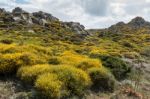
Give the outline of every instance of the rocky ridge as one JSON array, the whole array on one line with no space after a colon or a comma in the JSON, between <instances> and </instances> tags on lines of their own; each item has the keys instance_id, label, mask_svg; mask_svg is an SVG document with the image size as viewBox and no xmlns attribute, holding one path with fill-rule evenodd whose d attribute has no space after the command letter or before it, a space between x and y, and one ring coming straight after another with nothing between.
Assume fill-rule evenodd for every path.
<instances>
[{"instance_id":1,"label":"rocky ridge","mask_svg":"<svg viewBox=\"0 0 150 99\"><path fill-rule=\"evenodd\" d=\"M143 18L138 16L138 17L133 18L130 22L126 23L122 21L110 26L110 27L103 29L91 29L87 30L88 32L93 34L94 33L100 33L100 37L103 36L105 36L105 34L109 34L111 37L111 34L117 34L115 35L125 34L130 32L134 33L135 31L139 31L143 29L145 29L143 32L143 33L150 34L150 22L147 21Z\"/></svg>"},{"instance_id":2,"label":"rocky ridge","mask_svg":"<svg viewBox=\"0 0 150 99\"><path fill-rule=\"evenodd\" d=\"M71 29L74 32L78 34L88 35L88 33L85 29L84 26L79 23L75 22L63 22L59 20L59 19L48 13L42 12L42 11L30 13L26 11L25 11L21 8L20 7L16 7L16 8L11 11L13 12L8 12L4 9L1 8L0 11L0 22L2 23L6 23L19 24L29 26L37 25L45 27L49 27L49 24L57 22L60 23L61 26L67 29Z\"/></svg>"}]
</instances>

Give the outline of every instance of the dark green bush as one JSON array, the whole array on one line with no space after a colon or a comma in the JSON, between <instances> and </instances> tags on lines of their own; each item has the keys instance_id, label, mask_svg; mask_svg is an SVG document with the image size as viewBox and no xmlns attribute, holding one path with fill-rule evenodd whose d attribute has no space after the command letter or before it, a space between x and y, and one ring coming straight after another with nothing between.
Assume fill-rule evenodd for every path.
<instances>
[{"instance_id":1,"label":"dark green bush","mask_svg":"<svg viewBox=\"0 0 150 99\"><path fill-rule=\"evenodd\" d=\"M134 48L134 44L130 43L132 42L124 41L123 44L125 47Z\"/></svg>"},{"instance_id":2,"label":"dark green bush","mask_svg":"<svg viewBox=\"0 0 150 99\"><path fill-rule=\"evenodd\" d=\"M114 75L116 79L121 80L126 78L131 71L131 66L119 58L118 57L108 56L101 56L101 58L103 65L109 68Z\"/></svg>"},{"instance_id":3,"label":"dark green bush","mask_svg":"<svg viewBox=\"0 0 150 99\"><path fill-rule=\"evenodd\" d=\"M116 83L115 79L111 73L107 70L104 68L92 68L88 70L88 72L90 76L93 83L92 85L92 89L96 90L94 91L100 91L98 90L105 91L114 91Z\"/></svg>"},{"instance_id":4,"label":"dark green bush","mask_svg":"<svg viewBox=\"0 0 150 99\"><path fill-rule=\"evenodd\" d=\"M59 65L60 64L60 60L56 57L53 57L49 59L48 63L54 65Z\"/></svg>"},{"instance_id":5,"label":"dark green bush","mask_svg":"<svg viewBox=\"0 0 150 99\"><path fill-rule=\"evenodd\" d=\"M131 71L131 66L125 62L120 58L112 56L106 55L101 55L97 56L91 56L95 58L96 58L96 57L101 59L102 61L103 66L107 67L109 70L110 68L110 70L117 80L122 80L126 78L127 76L128 78L128 75Z\"/></svg>"},{"instance_id":6,"label":"dark green bush","mask_svg":"<svg viewBox=\"0 0 150 99\"><path fill-rule=\"evenodd\" d=\"M144 50L140 53L143 55L147 57L150 57L150 47L148 47L144 48Z\"/></svg>"},{"instance_id":7,"label":"dark green bush","mask_svg":"<svg viewBox=\"0 0 150 99\"><path fill-rule=\"evenodd\" d=\"M12 44L13 42L13 40L9 39L4 39L0 41L1 43L8 44Z\"/></svg>"}]
</instances>

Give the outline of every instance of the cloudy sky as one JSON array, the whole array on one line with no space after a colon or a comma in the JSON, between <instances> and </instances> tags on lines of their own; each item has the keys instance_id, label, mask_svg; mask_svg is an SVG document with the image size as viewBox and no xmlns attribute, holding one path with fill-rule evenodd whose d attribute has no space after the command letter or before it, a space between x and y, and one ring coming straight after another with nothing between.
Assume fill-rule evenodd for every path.
<instances>
[{"instance_id":1,"label":"cloudy sky","mask_svg":"<svg viewBox=\"0 0 150 99\"><path fill-rule=\"evenodd\" d=\"M85 26L87 28L103 28L108 27L111 25L120 21L128 22L128 21L137 16L140 16L150 21L150 0L0 0L0 8L4 8L10 11L15 7L21 7L25 10L31 12L37 11L41 10L52 14L60 19L60 20L65 21L74 21L79 22Z\"/></svg>"}]
</instances>

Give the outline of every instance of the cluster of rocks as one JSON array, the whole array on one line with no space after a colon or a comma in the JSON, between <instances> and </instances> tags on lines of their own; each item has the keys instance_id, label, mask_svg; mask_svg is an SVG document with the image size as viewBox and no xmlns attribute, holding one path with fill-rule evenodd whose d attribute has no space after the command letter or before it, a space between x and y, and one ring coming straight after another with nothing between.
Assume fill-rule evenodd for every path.
<instances>
[{"instance_id":1,"label":"cluster of rocks","mask_svg":"<svg viewBox=\"0 0 150 99\"><path fill-rule=\"evenodd\" d=\"M16 21L24 21L29 24L34 24L43 25L43 26L49 22L55 21L59 21L57 18L52 16L51 14L45 13L41 11L33 13L29 13L25 11L18 7L16 8L12 11L13 19Z\"/></svg>"},{"instance_id":2,"label":"cluster of rocks","mask_svg":"<svg viewBox=\"0 0 150 99\"><path fill-rule=\"evenodd\" d=\"M67 27L65 28L70 28L75 32L78 34L86 35L90 34L85 30L85 27L79 23L77 22L63 22L63 26Z\"/></svg>"},{"instance_id":3,"label":"cluster of rocks","mask_svg":"<svg viewBox=\"0 0 150 99\"><path fill-rule=\"evenodd\" d=\"M146 27L150 27L150 22L145 21L144 18L140 17L137 17L133 19L128 23L129 27L130 25L131 27L137 29L135 28Z\"/></svg>"},{"instance_id":4,"label":"cluster of rocks","mask_svg":"<svg viewBox=\"0 0 150 99\"><path fill-rule=\"evenodd\" d=\"M142 28L146 28L150 29L150 22L145 21L142 17L136 17L129 22L130 23L118 22L117 24L113 25L107 29L107 31L113 33L118 34L122 34L123 31L128 30L136 30ZM146 32L150 33L150 31L148 31Z\"/></svg>"},{"instance_id":5,"label":"cluster of rocks","mask_svg":"<svg viewBox=\"0 0 150 99\"><path fill-rule=\"evenodd\" d=\"M16 8L11 11L13 12L8 12L4 10L6 9L0 9L0 15L3 14L4 16L5 17L0 17L0 21L3 21L5 24L5 22L10 23L21 23L25 25L30 26L34 25L34 24L42 26L46 26L51 23L53 22L57 22L56 21L60 23L64 28L68 28L75 32L75 33L80 34L87 35L88 33L85 29L85 27L79 23L75 22L63 22L59 21L59 19L55 17L48 13L42 12L42 11L31 13L28 12L23 10L22 8L18 7L16 7Z\"/></svg>"}]
</instances>

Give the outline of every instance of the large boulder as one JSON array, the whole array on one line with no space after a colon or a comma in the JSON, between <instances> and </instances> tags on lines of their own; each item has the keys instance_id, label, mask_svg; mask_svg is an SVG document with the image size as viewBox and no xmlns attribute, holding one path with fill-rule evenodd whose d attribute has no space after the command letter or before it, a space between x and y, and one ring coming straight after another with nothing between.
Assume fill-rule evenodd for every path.
<instances>
[{"instance_id":1,"label":"large boulder","mask_svg":"<svg viewBox=\"0 0 150 99\"><path fill-rule=\"evenodd\" d=\"M12 10L12 14L13 18L15 21L16 22L21 22L29 24L32 24L32 19L31 21L32 14L29 13L23 10L21 9L23 8L17 7L16 8Z\"/></svg>"},{"instance_id":2,"label":"large boulder","mask_svg":"<svg viewBox=\"0 0 150 99\"><path fill-rule=\"evenodd\" d=\"M86 31L84 26L77 22L64 22L63 24L66 28L70 28L72 30L76 33L79 34L88 35L88 32Z\"/></svg>"},{"instance_id":3,"label":"large boulder","mask_svg":"<svg viewBox=\"0 0 150 99\"><path fill-rule=\"evenodd\" d=\"M35 12L34 11L33 16L39 19L42 19L50 21L59 21L59 19L55 17L50 14L40 11L39 12Z\"/></svg>"}]
</instances>

